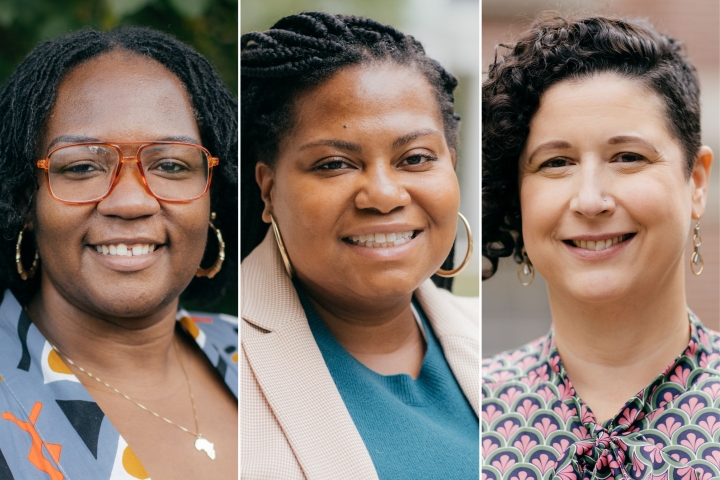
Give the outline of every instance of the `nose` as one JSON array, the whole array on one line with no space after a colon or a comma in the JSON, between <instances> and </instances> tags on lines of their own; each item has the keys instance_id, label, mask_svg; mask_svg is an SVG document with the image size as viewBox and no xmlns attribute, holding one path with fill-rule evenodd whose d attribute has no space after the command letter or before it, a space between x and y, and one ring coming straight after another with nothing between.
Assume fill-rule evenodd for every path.
<instances>
[{"instance_id":1,"label":"nose","mask_svg":"<svg viewBox=\"0 0 720 480\"><path fill-rule=\"evenodd\" d=\"M582 163L577 183L574 187L576 191L570 203L570 209L577 214L590 218L600 215L613 213L615 209L615 199L606 186L612 184L604 178L607 173L604 168L605 164L602 162L597 162L587 161Z\"/></svg>"},{"instance_id":2,"label":"nose","mask_svg":"<svg viewBox=\"0 0 720 480\"><path fill-rule=\"evenodd\" d=\"M160 208L159 202L149 191L144 182L137 162L126 158L121 167L116 183L108 196L98 203L98 212L104 215L120 217L126 219L131 219L151 215L158 212Z\"/></svg>"},{"instance_id":3,"label":"nose","mask_svg":"<svg viewBox=\"0 0 720 480\"><path fill-rule=\"evenodd\" d=\"M367 168L362 174L362 183L359 190L355 196L355 206L359 209L367 209L374 210L380 213L385 214L389 213L398 208L408 205L411 200L410 195L400 181L400 175L388 162L382 161L375 164Z\"/></svg>"}]
</instances>

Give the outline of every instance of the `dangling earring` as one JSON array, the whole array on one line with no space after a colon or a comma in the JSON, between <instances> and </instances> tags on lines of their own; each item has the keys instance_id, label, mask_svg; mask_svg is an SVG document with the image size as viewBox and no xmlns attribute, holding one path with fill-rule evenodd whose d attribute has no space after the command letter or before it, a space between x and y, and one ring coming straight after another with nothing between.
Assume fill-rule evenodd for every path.
<instances>
[{"instance_id":1,"label":"dangling earring","mask_svg":"<svg viewBox=\"0 0 720 480\"><path fill-rule=\"evenodd\" d=\"M16 253L15 258L17 270L22 280L27 280L33 278L39 263L39 253L37 249L36 249L32 265L28 270L25 270L22 264L21 253L21 246L23 238L23 234L26 228L25 225L21 231L20 231L16 245Z\"/></svg>"},{"instance_id":2,"label":"dangling earring","mask_svg":"<svg viewBox=\"0 0 720 480\"><path fill-rule=\"evenodd\" d=\"M294 275L294 270L291 263L286 249L280 232L276 222L273 215L270 214L271 218L271 222L277 245L283 261L286 272L289 278L292 279Z\"/></svg>"},{"instance_id":3,"label":"dangling earring","mask_svg":"<svg viewBox=\"0 0 720 480\"><path fill-rule=\"evenodd\" d=\"M694 250L691 259L690 265L692 273L696 276L698 276L702 273L704 266L704 261L702 256L700 253L700 247L702 243L701 232L700 234L699 218L694 229L694 233L693 242Z\"/></svg>"},{"instance_id":4,"label":"dangling earring","mask_svg":"<svg viewBox=\"0 0 720 480\"><path fill-rule=\"evenodd\" d=\"M206 277L211 279L220 271L225 258L225 244L220 230L216 228L213 222L216 218L216 212L212 212L210 217L209 226L215 232L218 243L219 250L217 259L211 267L205 269L200 267L197 270L195 276L198 277Z\"/></svg>"},{"instance_id":5,"label":"dangling earring","mask_svg":"<svg viewBox=\"0 0 720 480\"><path fill-rule=\"evenodd\" d=\"M458 215L465 227L467 236L468 248L465 256L461 264L457 267L451 270L438 269L435 274L441 277L448 278L453 277L460 273L468 264L472 255L473 249L473 240L470 226L466 218L458 211Z\"/></svg>"},{"instance_id":6,"label":"dangling earring","mask_svg":"<svg viewBox=\"0 0 720 480\"><path fill-rule=\"evenodd\" d=\"M522 247L522 251L523 259L522 263L519 265L517 275L518 279L522 286L529 286L533 282L535 273L534 268L526 252L525 247ZM523 278L527 279L528 275L531 278L527 281L524 281Z\"/></svg>"}]
</instances>

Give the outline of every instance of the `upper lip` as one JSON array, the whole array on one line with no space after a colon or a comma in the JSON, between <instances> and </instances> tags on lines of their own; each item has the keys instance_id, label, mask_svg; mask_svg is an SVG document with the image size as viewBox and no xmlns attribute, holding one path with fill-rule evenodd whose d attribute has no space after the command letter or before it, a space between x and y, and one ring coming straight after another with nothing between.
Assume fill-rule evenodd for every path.
<instances>
[{"instance_id":1,"label":"upper lip","mask_svg":"<svg viewBox=\"0 0 720 480\"><path fill-rule=\"evenodd\" d=\"M346 238L355 236L382 233L386 234L411 231L422 230L422 228L415 225L415 226L408 224L384 224L382 225L368 226L359 228L355 228L350 232L341 234L341 238Z\"/></svg>"},{"instance_id":2,"label":"upper lip","mask_svg":"<svg viewBox=\"0 0 720 480\"><path fill-rule=\"evenodd\" d=\"M596 241L607 240L624 235L629 235L637 232L629 232L622 232L595 234L582 234L575 236L568 236L562 240L569 241L573 240L578 241Z\"/></svg>"},{"instance_id":3,"label":"upper lip","mask_svg":"<svg viewBox=\"0 0 720 480\"><path fill-rule=\"evenodd\" d=\"M128 245L147 244L160 245L164 243L163 241L150 238L151 237L127 237L121 238L119 237L110 239L102 240L95 242L89 242L88 244L93 246L104 245L112 245L123 244Z\"/></svg>"}]
</instances>

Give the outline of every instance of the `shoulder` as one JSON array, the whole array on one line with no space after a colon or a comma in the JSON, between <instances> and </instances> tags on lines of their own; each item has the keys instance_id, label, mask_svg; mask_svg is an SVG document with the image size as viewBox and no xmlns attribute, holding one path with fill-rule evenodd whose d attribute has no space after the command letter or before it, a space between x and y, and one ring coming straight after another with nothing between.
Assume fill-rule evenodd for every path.
<instances>
[{"instance_id":1,"label":"shoulder","mask_svg":"<svg viewBox=\"0 0 720 480\"><path fill-rule=\"evenodd\" d=\"M449 291L438 287L438 295L462 313L462 317L475 325L479 325L480 311L480 306L479 297L464 297L455 295Z\"/></svg>"},{"instance_id":2,"label":"shoulder","mask_svg":"<svg viewBox=\"0 0 720 480\"><path fill-rule=\"evenodd\" d=\"M492 384L496 385L519 380L526 377L532 372L536 371L541 365L546 363L550 340L548 336L545 336L528 343L518 348L506 351L482 360L482 370L483 384Z\"/></svg>"},{"instance_id":3,"label":"shoulder","mask_svg":"<svg viewBox=\"0 0 720 480\"><path fill-rule=\"evenodd\" d=\"M197 340L199 340L199 331L212 343L227 351L232 347L237 351L238 341L238 318L231 315L220 313L199 312L195 311L190 312L183 309L178 310L178 320L186 331L192 335Z\"/></svg>"}]
</instances>

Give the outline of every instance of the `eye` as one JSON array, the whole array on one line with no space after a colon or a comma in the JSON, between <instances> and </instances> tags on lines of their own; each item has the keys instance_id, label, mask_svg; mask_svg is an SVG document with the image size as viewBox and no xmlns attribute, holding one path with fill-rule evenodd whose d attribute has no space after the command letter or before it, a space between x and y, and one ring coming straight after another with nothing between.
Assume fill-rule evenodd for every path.
<instances>
[{"instance_id":1,"label":"eye","mask_svg":"<svg viewBox=\"0 0 720 480\"><path fill-rule=\"evenodd\" d=\"M406 157L400 164L405 164L413 166L416 165L422 165L437 160L437 157L426 153L421 154L416 154Z\"/></svg>"},{"instance_id":2,"label":"eye","mask_svg":"<svg viewBox=\"0 0 720 480\"><path fill-rule=\"evenodd\" d=\"M570 161L564 158L559 157L555 158L545 161L537 168L541 169L546 168L556 168L565 167L570 165Z\"/></svg>"},{"instance_id":3,"label":"eye","mask_svg":"<svg viewBox=\"0 0 720 480\"><path fill-rule=\"evenodd\" d=\"M643 156L638 154L627 152L619 153L615 158L617 162L624 163L641 162L647 159Z\"/></svg>"},{"instance_id":4,"label":"eye","mask_svg":"<svg viewBox=\"0 0 720 480\"><path fill-rule=\"evenodd\" d=\"M98 173L103 173L105 170L99 167L97 164L89 162L83 163L78 162L66 166L62 168L61 172L64 174L80 176L81 175L88 175Z\"/></svg>"},{"instance_id":5,"label":"eye","mask_svg":"<svg viewBox=\"0 0 720 480\"><path fill-rule=\"evenodd\" d=\"M339 159L331 159L319 165L314 168L316 170L338 170L343 169L352 168L346 161Z\"/></svg>"},{"instance_id":6,"label":"eye","mask_svg":"<svg viewBox=\"0 0 720 480\"><path fill-rule=\"evenodd\" d=\"M163 173L180 173L188 169L181 163L176 161L168 160L163 160L163 161L156 163L153 169Z\"/></svg>"}]
</instances>

